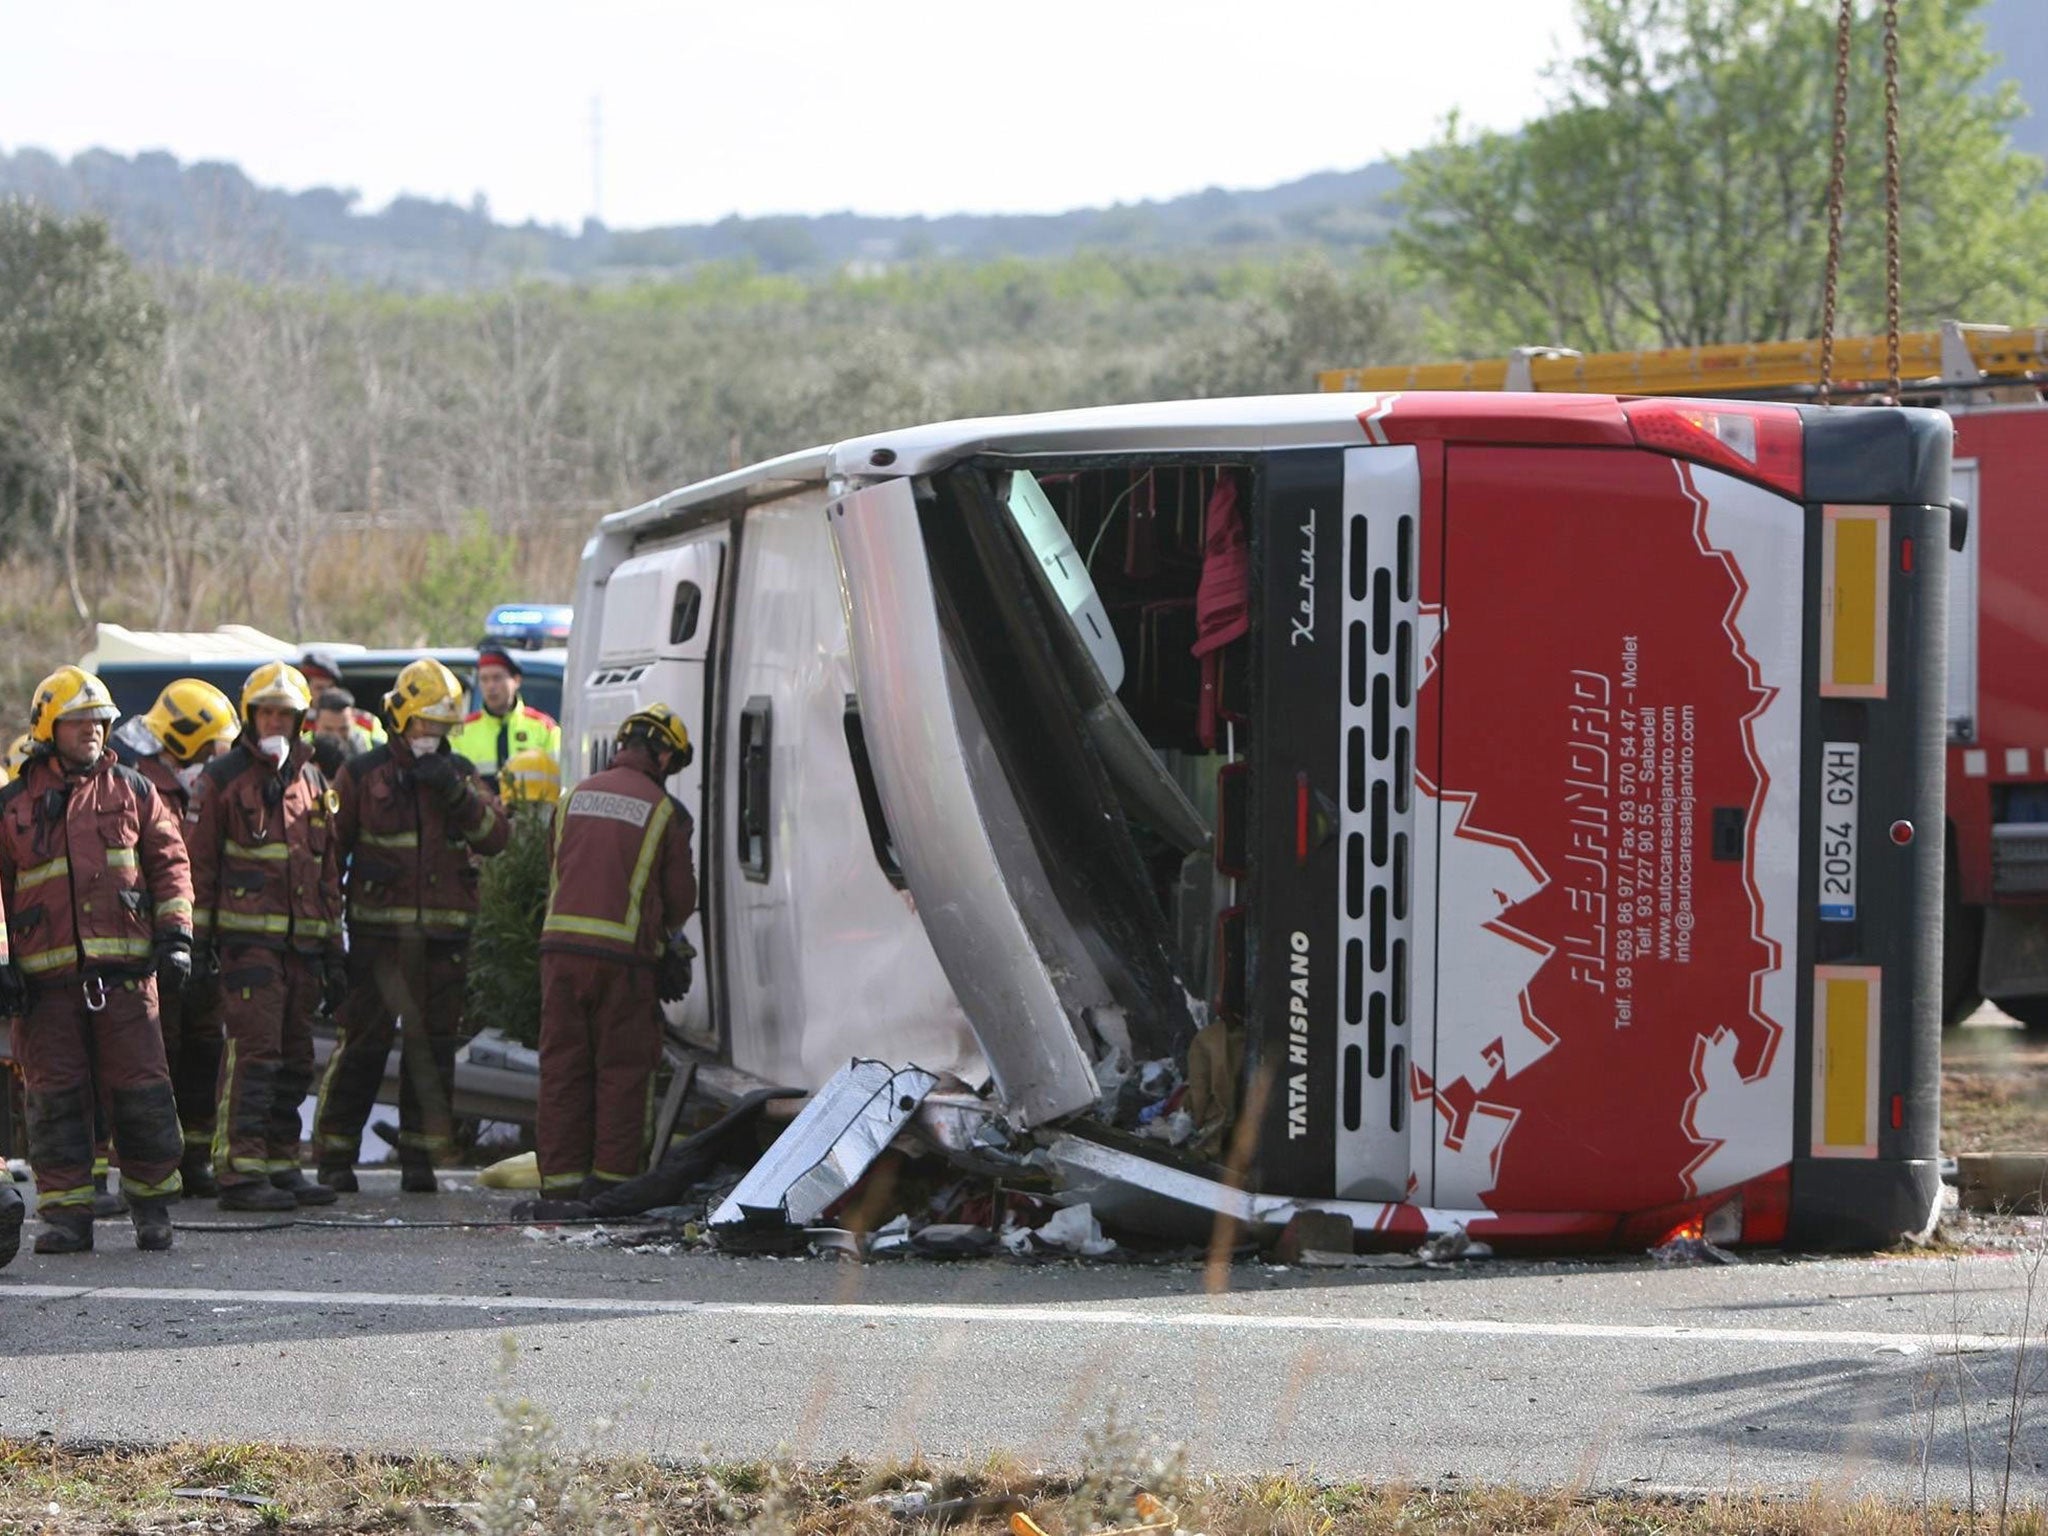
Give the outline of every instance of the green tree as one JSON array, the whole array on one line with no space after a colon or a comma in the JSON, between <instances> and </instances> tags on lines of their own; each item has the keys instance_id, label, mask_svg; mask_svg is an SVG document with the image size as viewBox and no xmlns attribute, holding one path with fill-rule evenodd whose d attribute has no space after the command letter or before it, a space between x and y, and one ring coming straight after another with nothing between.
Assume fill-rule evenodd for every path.
<instances>
[{"instance_id":1,"label":"green tree","mask_svg":"<svg viewBox=\"0 0 2048 1536\"><path fill-rule=\"evenodd\" d=\"M48 539L61 551L71 604L81 621L90 615L79 574L80 527L96 519L112 519L139 497L136 476L161 423L153 407L162 353L164 319L150 289L98 219L63 220L27 202L0 201L0 506L17 540Z\"/></svg>"},{"instance_id":2,"label":"green tree","mask_svg":"<svg viewBox=\"0 0 2048 1536\"><path fill-rule=\"evenodd\" d=\"M1551 111L1516 134L1463 134L1454 119L1438 142L1407 158L1400 195L1409 220L1395 238L1400 253L1445 294L1465 346L1556 343L1597 350L1786 339L1819 331L1832 132L1834 0L1579 0L1583 50L1552 70L1559 91ZM2011 149L2007 129L2024 112L2015 87L1983 88L1992 60L1975 16L1983 0L1916 0L1900 9L1903 301L1910 323L1957 315L1995 319L2043 297L2037 254L2048 231L2040 162ZM1852 61L1841 325L1875 329L1884 317L1882 39L1873 3L1860 3Z\"/></svg>"}]
</instances>

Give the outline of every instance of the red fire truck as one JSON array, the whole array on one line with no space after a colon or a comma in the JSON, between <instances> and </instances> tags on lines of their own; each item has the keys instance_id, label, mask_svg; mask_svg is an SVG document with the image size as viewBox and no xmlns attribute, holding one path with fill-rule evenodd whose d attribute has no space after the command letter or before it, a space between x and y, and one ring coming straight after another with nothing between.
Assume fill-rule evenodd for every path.
<instances>
[{"instance_id":1,"label":"red fire truck","mask_svg":"<svg viewBox=\"0 0 2048 1536\"><path fill-rule=\"evenodd\" d=\"M1943 407L1956 422L1952 488L1970 534L1949 562L1943 1008L1947 1022L1958 1022L1988 997L2035 1031L2048 1030L2048 541L2042 516L2048 492L2048 329L1950 324L1900 338L1906 402ZM1810 401L1819 387L1819 343L1802 341L1585 355L1556 348L1524 348L1507 357L1435 365L1334 370L1318 377L1322 390L1499 389ZM1885 340L1875 336L1837 341L1836 368L1839 400L1871 399L1886 371Z\"/></svg>"}]
</instances>

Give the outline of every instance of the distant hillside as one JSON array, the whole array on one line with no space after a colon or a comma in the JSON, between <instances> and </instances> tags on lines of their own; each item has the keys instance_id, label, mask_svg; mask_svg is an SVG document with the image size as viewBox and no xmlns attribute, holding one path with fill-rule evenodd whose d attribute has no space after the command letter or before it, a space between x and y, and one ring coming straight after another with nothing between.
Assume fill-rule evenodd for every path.
<instances>
[{"instance_id":1,"label":"distant hillside","mask_svg":"<svg viewBox=\"0 0 2048 1536\"><path fill-rule=\"evenodd\" d=\"M936 256L983 260L1002 256L1059 257L1087 247L1153 253L1268 245L1356 247L1381 241L1393 222L1385 200L1400 178L1391 164L1314 175L1279 186L1241 193L1215 188L1179 198L1045 215L957 215L883 219L849 212L810 217L727 218L716 223L617 232L588 221L580 231L494 222L485 208L401 196L379 212L360 212L358 194L326 187L295 193L259 186L234 165L208 161L186 165L163 151L124 156L96 149L64 162L36 148L0 154L0 195L22 194L64 212L95 211L107 216L124 246L144 257L180 264L214 264L260 276L320 273L410 288L467 288L522 275L586 280L687 267L709 261L746 258L770 273L826 270Z\"/></svg>"},{"instance_id":2,"label":"distant hillside","mask_svg":"<svg viewBox=\"0 0 2048 1536\"><path fill-rule=\"evenodd\" d=\"M481 201L469 206L402 195L380 211L364 211L354 191L322 187L296 193L258 186L232 163L182 163L162 151L128 157L94 149L65 162L36 148L0 151L0 196L22 194L64 212L95 211L108 218L123 246L146 259L225 268L256 277L321 274L414 290L484 288L521 275L587 281L675 271L710 261L743 259L772 274L875 268L917 258L1063 257L1084 249L1175 255L1310 246L1350 250L1382 242L1396 218L1388 200L1400 182L1397 167L1383 162L1253 190L1210 189L1183 197L1044 215L958 215L885 219L853 213L753 218L627 231L586 223L581 230L497 223ZM1993 78L2015 80L2024 98L2043 107L2014 126L2016 144L2048 159L2048 0L1990 0L1981 14L1991 47L2003 60Z\"/></svg>"}]
</instances>

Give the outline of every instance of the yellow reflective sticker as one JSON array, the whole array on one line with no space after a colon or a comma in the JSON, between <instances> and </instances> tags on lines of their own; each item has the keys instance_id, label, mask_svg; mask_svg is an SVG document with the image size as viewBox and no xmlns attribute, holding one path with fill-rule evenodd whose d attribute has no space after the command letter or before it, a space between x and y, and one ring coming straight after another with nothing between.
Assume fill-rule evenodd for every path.
<instances>
[{"instance_id":1,"label":"yellow reflective sticker","mask_svg":"<svg viewBox=\"0 0 2048 1536\"><path fill-rule=\"evenodd\" d=\"M1816 966L1815 973L1812 1156L1875 1158L1878 1154L1879 1090L1881 970L1870 966Z\"/></svg>"},{"instance_id":2,"label":"yellow reflective sticker","mask_svg":"<svg viewBox=\"0 0 2048 1536\"><path fill-rule=\"evenodd\" d=\"M1821 647L1820 694L1834 697L1883 698L1887 696L1889 567L1890 563L1889 508L1828 505L1823 512Z\"/></svg>"}]
</instances>

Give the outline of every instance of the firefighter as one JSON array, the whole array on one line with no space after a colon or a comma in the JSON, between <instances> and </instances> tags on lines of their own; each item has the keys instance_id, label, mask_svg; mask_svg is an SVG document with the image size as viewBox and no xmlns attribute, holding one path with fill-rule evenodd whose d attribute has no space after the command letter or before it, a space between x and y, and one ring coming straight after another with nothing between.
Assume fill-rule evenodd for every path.
<instances>
[{"instance_id":1,"label":"firefighter","mask_svg":"<svg viewBox=\"0 0 2048 1536\"><path fill-rule=\"evenodd\" d=\"M500 772L499 792L501 800L509 807L528 805L538 808L542 814L550 814L560 797L560 771L554 756L536 749L529 749L515 754L505 762Z\"/></svg>"},{"instance_id":2,"label":"firefighter","mask_svg":"<svg viewBox=\"0 0 2048 1536\"><path fill-rule=\"evenodd\" d=\"M30 734L23 731L7 748L4 762L0 762L0 787L16 778L25 764L34 743Z\"/></svg>"},{"instance_id":3,"label":"firefighter","mask_svg":"<svg viewBox=\"0 0 2048 1536\"><path fill-rule=\"evenodd\" d=\"M145 777L118 763L107 749L107 729L119 713L103 682L81 669L67 665L38 684L31 713L32 752L17 778L0 791L0 902L9 916L13 962L0 972L0 1011L22 1015L17 1033L27 1086L30 1153L44 1229L34 1244L38 1253L78 1253L92 1249L93 1149L97 1104L106 1104L138 1248L160 1252L173 1244L168 1199L179 1192L182 1142L157 1009L159 982L180 986L191 970L193 899L188 858L173 811Z\"/></svg>"},{"instance_id":4,"label":"firefighter","mask_svg":"<svg viewBox=\"0 0 2048 1536\"><path fill-rule=\"evenodd\" d=\"M688 992L692 950L682 930L696 903L689 813L663 786L693 758L685 724L668 706L656 704L626 717L610 767L580 782L557 808L551 891L541 939L542 1010L537 1145L543 1191L561 1198L586 1198L641 1171L653 1079L662 1048L660 1003L678 1001Z\"/></svg>"},{"instance_id":5,"label":"firefighter","mask_svg":"<svg viewBox=\"0 0 2048 1536\"><path fill-rule=\"evenodd\" d=\"M328 709L328 703L322 696L331 690L347 694L348 690L342 684L340 665L333 652L321 649L307 649L297 665L322 713ZM351 693L346 703L339 706L349 725L370 746L382 744L387 738L387 730L374 714L357 706ZM309 717L305 728L310 735L316 727L315 717Z\"/></svg>"},{"instance_id":6,"label":"firefighter","mask_svg":"<svg viewBox=\"0 0 2048 1536\"><path fill-rule=\"evenodd\" d=\"M438 661L423 657L404 668L384 702L395 733L390 741L345 765L340 778L339 854L344 862L351 982L334 1052L322 1084L317 1123L320 1181L345 1193L358 1188L352 1162L382 1079L395 1024L402 1017L399 1151L403 1191L435 1192L434 1164L451 1145L453 1061L465 1003L467 946L477 907L478 857L499 853L510 838L506 814L482 786L473 766L449 749L448 735L463 718L464 690L452 672Z\"/></svg>"},{"instance_id":7,"label":"firefighter","mask_svg":"<svg viewBox=\"0 0 2048 1536\"><path fill-rule=\"evenodd\" d=\"M194 872L197 933L213 947L204 969L208 992L218 988L227 1044L218 1076L213 1160L222 1210L277 1211L332 1202L333 1192L307 1179L300 1167L300 1106L314 1078L312 1022L321 1006L337 1007L346 978L334 825L338 801L300 730L312 700L304 677L288 663L270 662L250 673L241 693L242 742L205 768L185 819Z\"/></svg>"},{"instance_id":8,"label":"firefighter","mask_svg":"<svg viewBox=\"0 0 2048 1536\"><path fill-rule=\"evenodd\" d=\"M516 754L534 749L559 759L560 727L551 716L522 702L519 691L523 673L510 652L501 645L487 644L479 648L476 669L477 688L484 708L468 714L452 737L453 750L472 763L494 793L500 768Z\"/></svg>"},{"instance_id":9,"label":"firefighter","mask_svg":"<svg viewBox=\"0 0 2048 1536\"><path fill-rule=\"evenodd\" d=\"M167 685L147 713L130 719L115 734L115 739L134 754L136 771L149 780L184 826L192 795L207 764L232 747L240 729L234 704L219 690L201 679L185 678ZM218 1076L223 1053L218 989L203 980L181 987L176 995L160 991L159 1002L164 1044L184 1138L182 1190L188 1198L210 1198L218 1193L211 1167Z\"/></svg>"}]
</instances>

